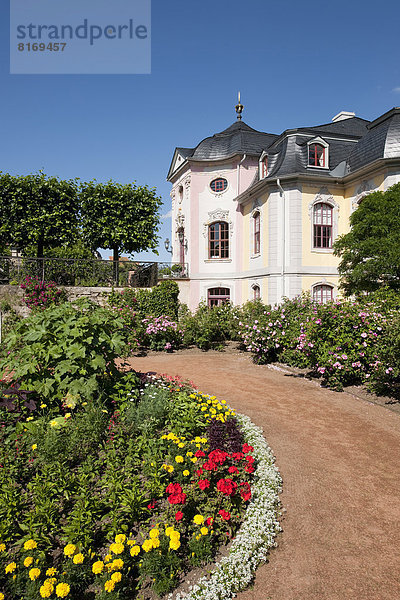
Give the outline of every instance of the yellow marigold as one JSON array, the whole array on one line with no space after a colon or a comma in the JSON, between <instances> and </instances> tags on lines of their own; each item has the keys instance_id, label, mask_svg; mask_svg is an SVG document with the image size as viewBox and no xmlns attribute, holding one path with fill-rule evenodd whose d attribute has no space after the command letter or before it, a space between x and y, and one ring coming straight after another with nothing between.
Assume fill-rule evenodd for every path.
<instances>
[{"instance_id":1,"label":"yellow marigold","mask_svg":"<svg viewBox=\"0 0 400 600\"><path fill-rule=\"evenodd\" d=\"M155 528L154 528L150 530L149 535L150 538L153 539L157 538L159 535L159 530Z\"/></svg>"},{"instance_id":2,"label":"yellow marigold","mask_svg":"<svg viewBox=\"0 0 400 600\"><path fill-rule=\"evenodd\" d=\"M29 550L37 548L37 542L32 539L28 539L24 544L24 548L25 550Z\"/></svg>"},{"instance_id":3,"label":"yellow marigold","mask_svg":"<svg viewBox=\"0 0 400 600\"><path fill-rule=\"evenodd\" d=\"M106 592L111 592L114 590L115 586L115 582L110 579L105 582L104 587Z\"/></svg>"},{"instance_id":4,"label":"yellow marigold","mask_svg":"<svg viewBox=\"0 0 400 600\"><path fill-rule=\"evenodd\" d=\"M4 594L1 592L0 593L0 600L4 600L5 598Z\"/></svg>"},{"instance_id":5,"label":"yellow marigold","mask_svg":"<svg viewBox=\"0 0 400 600\"><path fill-rule=\"evenodd\" d=\"M160 546L160 542L159 538L156 538L152 539L152 542L153 548L158 548Z\"/></svg>"},{"instance_id":6,"label":"yellow marigold","mask_svg":"<svg viewBox=\"0 0 400 600\"><path fill-rule=\"evenodd\" d=\"M33 562L33 557L31 556L29 556L25 558L24 562L24 566L28 568L29 567L31 566Z\"/></svg>"},{"instance_id":7,"label":"yellow marigold","mask_svg":"<svg viewBox=\"0 0 400 600\"><path fill-rule=\"evenodd\" d=\"M115 536L115 543L119 544L123 544L126 540L126 535L124 534L119 534Z\"/></svg>"},{"instance_id":8,"label":"yellow marigold","mask_svg":"<svg viewBox=\"0 0 400 600\"><path fill-rule=\"evenodd\" d=\"M147 553L148 552L153 548L153 543L151 539L146 539L142 545L143 550Z\"/></svg>"},{"instance_id":9,"label":"yellow marigold","mask_svg":"<svg viewBox=\"0 0 400 600\"><path fill-rule=\"evenodd\" d=\"M47 586L54 585L56 583L56 579L54 576L53 578L49 578L44 581L44 585L49 585Z\"/></svg>"},{"instance_id":10,"label":"yellow marigold","mask_svg":"<svg viewBox=\"0 0 400 600\"><path fill-rule=\"evenodd\" d=\"M109 562L112 558L112 555L111 554L107 554L104 559L105 562Z\"/></svg>"},{"instance_id":11,"label":"yellow marigold","mask_svg":"<svg viewBox=\"0 0 400 600\"><path fill-rule=\"evenodd\" d=\"M29 572L29 578L33 581L35 581L40 575L40 569L36 568L31 568Z\"/></svg>"},{"instance_id":12,"label":"yellow marigold","mask_svg":"<svg viewBox=\"0 0 400 600\"><path fill-rule=\"evenodd\" d=\"M136 540L133 540L131 539L127 541L127 545L130 546L132 546L136 544Z\"/></svg>"},{"instance_id":13,"label":"yellow marigold","mask_svg":"<svg viewBox=\"0 0 400 600\"><path fill-rule=\"evenodd\" d=\"M113 553L117 555L122 553L124 551L124 547L123 544L119 543L114 543L110 545L110 551Z\"/></svg>"},{"instance_id":14,"label":"yellow marigold","mask_svg":"<svg viewBox=\"0 0 400 600\"><path fill-rule=\"evenodd\" d=\"M15 562L10 562L5 568L5 572L6 574L14 572L17 566Z\"/></svg>"},{"instance_id":15,"label":"yellow marigold","mask_svg":"<svg viewBox=\"0 0 400 600\"><path fill-rule=\"evenodd\" d=\"M98 574L102 573L103 569L104 569L104 565L103 561L96 561L92 566L92 571L94 574Z\"/></svg>"},{"instance_id":16,"label":"yellow marigold","mask_svg":"<svg viewBox=\"0 0 400 600\"><path fill-rule=\"evenodd\" d=\"M174 467L171 465L167 464L163 464L162 467L165 470L170 473L174 471Z\"/></svg>"},{"instance_id":17,"label":"yellow marigold","mask_svg":"<svg viewBox=\"0 0 400 600\"><path fill-rule=\"evenodd\" d=\"M31 447L31 448L33 451L37 449L37 444L33 444Z\"/></svg>"},{"instance_id":18,"label":"yellow marigold","mask_svg":"<svg viewBox=\"0 0 400 600\"><path fill-rule=\"evenodd\" d=\"M74 565L75 564L82 564L84 560L84 557L82 553L77 553L73 558Z\"/></svg>"},{"instance_id":19,"label":"yellow marigold","mask_svg":"<svg viewBox=\"0 0 400 600\"><path fill-rule=\"evenodd\" d=\"M196 463L198 460L198 458L196 457L194 457L190 459L193 463Z\"/></svg>"},{"instance_id":20,"label":"yellow marigold","mask_svg":"<svg viewBox=\"0 0 400 600\"><path fill-rule=\"evenodd\" d=\"M1 543L0 546L0 553L6 551L6 545L3 543Z\"/></svg>"},{"instance_id":21,"label":"yellow marigold","mask_svg":"<svg viewBox=\"0 0 400 600\"><path fill-rule=\"evenodd\" d=\"M63 598L67 596L69 594L70 588L69 584L65 583L59 583L56 587L56 595L59 597Z\"/></svg>"},{"instance_id":22,"label":"yellow marigold","mask_svg":"<svg viewBox=\"0 0 400 600\"><path fill-rule=\"evenodd\" d=\"M178 445L179 448L183 448L185 447L185 443L184 442L180 442Z\"/></svg>"},{"instance_id":23,"label":"yellow marigold","mask_svg":"<svg viewBox=\"0 0 400 600\"><path fill-rule=\"evenodd\" d=\"M174 530L175 529L171 526L170 526L165 529L165 535L169 537Z\"/></svg>"},{"instance_id":24,"label":"yellow marigold","mask_svg":"<svg viewBox=\"0 0 400 600\"><path fill-rule=\"evenodd\" d=\"M206 527L202 527L200 530L201 534L204 536L208 534L208 528Z\"/></svg>"},{"instance_id":25,"label":"yellow marigold","mask_svg":"<svg viewBox=\"0 0 400 600\"><path fill-rule=\"evenodd\" d=\"M204 517L202 515L198 514L196 514L193 519L194 523L198 525L200 525L204 523Z\"/></svg>"},{"instance_id":26,"label":"yellow marigold","mask_svg":"<svg viewBox=\"0 0 400 600\"><path fill-rule=\"evenodd\" d=\"M54 585L45 583L40 587L39 592L41 597L44 598L49 598L52 594L54 590Z\"/></svg>"},{"instance_id":27,"label":"yellow marigold","mask_svg":"<svg viewBox=\"0 0 400 600\"><path fill-rule=\"evenodd\" d=\"M179 540L175 540L171 539L169 544L169 548L173 550L175 550L179 549L180 545L181 545Z\"/></svg>"},{"instance_id":28,"label":"yellow marigold","mask_svg":"<svg viewBox=\"0 0 400 600\"><path fill-rule=\"evenodd\" d=\"M116 572L111 575L111 580L117 583L118 582L120 582L122 578L122 574L120 572Z\"/></svg>"},{"instance_id":29,"label":"yellow marigold","mask_svg":"<svg viewBox=\"0 0 400 600\"><path fill-rule=\"evenodd\" d=\"M174 530L175 531L171 532L170 537L171 540L179 540L180 538L180 534L179 532Z\"/></svg>"},{"instance_id":30,"label":"yellow marigold","mask_svg":"<svg viewBox=\"0 0 400 600\"><path fill-rule=\"evenodd\" d=\"M76 546L73 544L67 544L64 549L64 554L69 557L73 556L76 550Z\"/></svg>"},{"instance_id":31,"label":"yellow marigold","mask_svg":"<svg viewBox=\"0 0 400 600\"><path fill-rule=\"evenodd\" d=\"M47 404L46 403L42 403L40 406L40 408L46 408L47 406Z\"/></svg>"},{"instance_id":32,"label":"yellow marigold","mask_svg":"<svg viewBox=\"0 0 400 600\"><path fill-rule=\"evenodd\" d=\"M193 456L193 452L189 451L186 453L187 458L188 457L192 457Z\"/></svg>"},{"instance_id":33,"label":"yellow marigold","mask_svg":"<svg viewBox=\"0 0 400 600\"><path fill-rule=\"evenodd\" d=\"M183 473L184 476L188 476L190 475L190 471L188 470L184 470Z\"/></svg>"},{"instance_id":34,"label":"yellow marigold","mask_svg":"<svg viewBox=\"0 0 400 600\"><path fill-rule=\"evenodd\" d=\"M116 559L111 563L111 567L113 571L119 570L123 568L124 562L122 559Z\"/></svg>"},{"instance_id":35,"label":"yellow marigold","mask_svg":"<svg viewBox=\"0 0 400 600\"><path fill-rule=\"evenodd\" d=\"M178 454L175 458L175 461L178 463L183 463L184 461L184 460L183 456L179 455Z\"/></svg>"},{"instance_id":36,"label":"yellow marigold","mask_svg":"<svg viewBox=\"0 0 400 600\"><path fill-rule=\"evenodd\" d=\"M50 568L46 570L46 575L50 577L54 576L56 574L57 570L53 567Z\"/></svg>"},{"instance_id":37,"label":"yellow marigold","mask_svg":"<svg viewBox=\"0 0 400 600\"><path fill-rule=\"evenodd\" d=\"M132 557L137 556L140 552L140 547L139 545L135 545L131 547L130 553Z\"/></svg>"}]
</instances>

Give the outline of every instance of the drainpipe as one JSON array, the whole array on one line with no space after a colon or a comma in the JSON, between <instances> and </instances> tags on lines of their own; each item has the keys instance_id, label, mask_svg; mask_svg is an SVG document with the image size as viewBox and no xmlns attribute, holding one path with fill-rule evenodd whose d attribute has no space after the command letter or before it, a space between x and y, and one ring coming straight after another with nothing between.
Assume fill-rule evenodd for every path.
<instances>
[{"instance_id":1,"label":"drainpipe","mask_svg":"<svg viewBox=\"0 0 400 600\"><path fill-rule=\"evenodd\" d=\"M245 153L242 158L239 162L237 166L237 197L240 193L240 188L239 190L240 184L240 165L243 163L247 156Z\"/></svg>"},{"instance_id":2,"label":"drainpipe","mask_svg":"<svg viewBox=\"0 0 400 600\"><path fill-rule=\"evenodd\" d=\"M283 188L281 185L280 180L281 179L277 178L277 185L281 196L283 201L283 205L282 209L283 211L282 226L282 266L281 270L282 282L282 294L283 298L286 294L285 275L285 264L286 242L286 218L285 193Z\"/></svg>"}]
</instances>

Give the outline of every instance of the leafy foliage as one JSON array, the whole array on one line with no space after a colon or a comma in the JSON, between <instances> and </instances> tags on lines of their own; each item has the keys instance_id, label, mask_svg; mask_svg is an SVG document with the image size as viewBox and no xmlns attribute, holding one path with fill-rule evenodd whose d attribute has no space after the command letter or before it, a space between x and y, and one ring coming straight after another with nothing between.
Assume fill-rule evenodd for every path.
<instances>
[{"instance_id":1,"label":"leafy foliage","mask_svg":"<svg viewBox=\"0 0 400 600\"><path fill-rule=\"evenodd\" d=\"M156 235L159 223L158 209L161 203L160 198L156 196L155 189L151 189L146 186L137 186L133 183L124 185L111 181L103 184L92 181L81 185L80 194L83 237L88 246L95 250L99 247L114 249L114 261L118 260L120 252L131 253L149 249L156 250L158 239Z\"/></svg>"},{"instance_id":2,"label":"leafy foliage","mask_svg":"<svg viewBox=\"0 0 400 600\"><path fill-rule=\"evenodd\" d=\"M74 305L67 303L51 307L44 311L30 316L19 323L5 341L5 348L8 354L0 363L0 367L3 375L12 372L14 378L19 380L26 389L34 390L43 398L51 402L65 398L68 393L80 397L92 397L105 389L111 375L117 373L114 361L120 354L123 348L123 323L116 317L111 320L109 311L98 307L89 301L83 300Z\"/></svg>"},{"instance_id":3,"label":"leafy foliage","mask_svg":"<svg viewBox=\"0 0 400 600\"><path fill-rule=\"evenodd\" d=\"M119 292L114 291L108 295L107 301L109 305L118 309L132 309L143 317L159 317L166 315L173 319L177 319L179 304L178 298L179 292L179 287L177 283L173 281L162 281L157 285L150 289L137 289L127 288Z\"/></svg>"},{"instance_id":4,"label":"leafy foliage","mask_svg":"<svg viewBox=\"0 0 400 600\"><path fill-rule=\"evenodd\" d=\"M195 313L193 314L189 312L181 317L180 323L184 330L184 345L194 344L203 350L214 348L222 347L225 342L237 338L238 323L234 316L238 314L238 309L229 303L225 303L219 306L209 307L203 300L199 305Z\"/></svg>"},{"instance_id":5,"label":"leafy foliage","mask_svg":"<svg viewBox=\"0 0 400 600\"><path fill-rule=\"evenodd\" d=\"M42 256L44 249L72 243L78 237L78 221L79 207L77 182L73 180L64 181L54 177L48 177L41 172L32 175L16 176L0 173L0 244L8 244L22 251L35 244L37 256Z\"/></svg>"},{"instance_id":6,"label":"leafy foliage","mask_svg":"<svg viewBox=\"0 0 400 600\"><path fill-rule=\"evenodd\" d=\"M341 284L347 296L364 291L371 291L386 286L395 290L400 290L400 184L396 184L384 192L374 192L365 197L360 205L350 218L351 231L337 240L334 246L334 253L341 258L339 269L342 279Z\"/></svg>"}]
</instances>

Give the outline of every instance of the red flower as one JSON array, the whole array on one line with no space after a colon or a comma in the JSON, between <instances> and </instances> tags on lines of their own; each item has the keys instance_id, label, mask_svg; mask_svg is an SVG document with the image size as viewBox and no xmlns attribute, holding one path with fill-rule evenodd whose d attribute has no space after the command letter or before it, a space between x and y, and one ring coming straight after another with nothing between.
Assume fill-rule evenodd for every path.
<instances>
[{"instance_id":1,"label":"red flower","mask_svg":"<svg viewBox=\"0 0 400 600\"><path fill-rule=\"evenodd\" d=\"M231 457L236 460L241 460L244 456L245 455L241 452L236 452L231 454Z\"/></svg>"},{"instance_id":2,"label":"red flower","mask_svg":"<svg viewBox=\"0 0 400 600\"><path fill-rule=\"evenodd\" d=\"M222 493L228 495L233 495L237 489L237 485L232 479L228 478L226 479L220 479L217 483L217 489Z\"/></svg>"},{"instance_id":3,"label":"red flower","mask_svg":"<svg viewBox=\"0 0 400 600\"><path fill-rule=\"evenodd\" d=\"M171 494L177 494L182 492L182 488L180 484L178 483L172 484L174 483L170 483L167 487L166 489L166 493Z\"/></svg>"},{"instance_id":4,"label":"red flower","mask_svg":"<svg viewBox=\"0 0 400 600\"><path fill-rule=\"evenodd\" d=\"M205 479L202 479L198 481L198 484L201 490L203 490L203 491L210 486L210 484L209 480Z\"/></svg>"},{"instance_id":5,"label":"red flower","mask_svg":"<svg viewBox=\"0 0 400 600\"><path fill-rule=\"evenodd\" d=\"M217 466L215 462L211 460L209 460L209 461L203 464L203 469L206 470L211 471L215 471L217 470Z\"/></svg>"},{"instance_id":6,"label":"red flower","mask_svg":"<svg viewBox=\"0 0 400 600\"><path fill-rule=\"evenodd\" d=\"M222 519L226 521L230 520L231 516L230 513L222 509L218 511Z\"/></svg>"},{"instance_id":7,"label":"red flower","mask_svg":"<svg viewBox=\"0 0 400 600\"><path fill-rule=\"evenodd\" d=\"M244 443L242 447L242 449L243 453L247 454L247 453L255 451L254 450L254 448L246 443Z\"/></svg>"},{"instance_id":8,"label":"red flower","mask_svg":"<svg viewBox=\"0 0 400 600\"><path fill-rule=\"evenodd\" d=\"M212 517L208 517L205 522L208 527L212 526L212 525L214 521L214 520Z\"/></svg>"},{"instance_id":9,"label":"red flower","mask_svg":"<svg viewBox=\"0 0 400 600\"><path fill-rule=\"evenodd\" d=\"M148 509L151 510L155 508L156 504L156 500L153 499L147 506Z\"/></svg>"},{"instance_id":10,"label":"red flower","mask_svg":"<svg viewBox=\"0 0 400 600\"><path fill-rule=\"evenodd\" d=\"M246 460L249 464L253 464L255 460L252 456L246 456Z\"/></svg>"},{"instance_id":11,"label":"red flower","mask_svg":"<svg viewBox=\"0 0 400 600\"><path fill-rule=\"evenodd\" d=\"M244 470L248 473L253 473L254 471L254 467L252 465L248 464L245 468Z\"/></svg>"},{"instance_id":12,"label":"red flower","mask_svg":"<svg viewBox=\"0 0 400 600\"><path fill-rule=\"evenodd\" d=\"M182 493L178 493L176 494L171 494L168 498L168 502L171 504L184 504L186 500L186 494Z\"/></svg>"},{"instance_id":13,"label":"red flower","mask_svg":"<svg viewBox=\"0 0 400 600\"><path fill-rule=\"evenodd\" d=\"M229 467L228 471L230 474L237 473L235 474L239 473L239 471L237 467L233 466L232 466L230 467Z\"/></svg>"},{"instance_id":14,"label":"red flower","mask_svg":"<svg viewBox=\"0 0 400 600\"><path fill-rule=\"evenodd\" d=\"M183 512L181 511L177 511L175 515L175 519L176 521L180 521L183 517Z\"/></svg>"},{"instance_id":15,"label":"red flower","mask_svg":"<svg viewBox=\"0 0 400 600\"><path fill-rule=\"evenodd\" d=\"M240 484L240 494L243 500L246 501L250 500L251 498L251 488L249 483L248 482L244 482Z\"/></svg>"},{"instance_id":16,"label":"red flower","mask_svg":"<svg viewBox=\"0 0 400 600\"><path fill-rule=\"evenodd\" d=\"M206 455L203 451L199 450L197 452L196 450L195 457L200 458L204 458Z\"/></svg>"},{"instance_id":17,"label":"red flower","mask_svg":"<svg viewBox=\"0 0 400 600\"><path fill-rule=\"evenodd\" d=\"M217 464L223 464L225 461L228 454L227 452L217 449L209 453L209 461L211 458L211 461L216 463Z\"/></svg>"},{"instance_id":18,"label":"red flower","mask_svg":"<svg viewBox=\"0 0 400 600\"><path fill-rule=\"evenodd\" d=\"M196 470L196 475L201 476L203 474L203 470L201 467L200 469Z\"/></svg>"}]
</instances>

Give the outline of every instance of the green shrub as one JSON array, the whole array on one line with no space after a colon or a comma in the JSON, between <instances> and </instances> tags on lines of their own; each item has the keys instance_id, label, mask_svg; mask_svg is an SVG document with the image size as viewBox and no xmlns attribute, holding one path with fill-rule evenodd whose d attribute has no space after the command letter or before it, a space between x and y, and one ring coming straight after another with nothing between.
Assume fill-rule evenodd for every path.
<instances>
[{"instance_id":1,"label":"green shrub","mask_svg":"<svg viewBox=\"0 0 400 600\"><path fill-rule=\"evenodd\" d=\"M180 323L184 331L184 345L195 345L203 350L214 348L222 347L226 341L237 339L239 326L237 317L238 309L229 303L225 303L219 306L210 307L203 301L199 305L195 313L188 313L181 317Z\"/></svg>"},{"instance_id":2,"label":"green shrub","mask_svg":"<svg viewBox=\"0 0 400 600\"><path fill-rule=\"evenodd\" d=\"M104 390L109 383L111 376L116 376L117 369L113 361L120 355L124 346L122 321L116 317L110 319L110 311L101 308L88 300L80 300L74 305L68 303L48 308L23 320L5 340L5 350L8 354L0 363L2 377L11 372L14 380L20 381L23 388L36 391L42 398L49 402L60 401L69 393L80 398L90 398Z\"/></svg>"},{"instance_id":3,"label":"green shrub","mask_svg":"<svg viewBox=\"0 0 400 600\"><path fill-rule=\"evenodd\" d=\"M177 319L179 303L178 301L179 289L177 282L169 281L162 281L156 286L151 289L137 289L127 288L120 292L113 291L108 297L108 304L113 307L118 308L132 309L144 317L150 316L157 317L167 315L173 319Z\"/></svg>"}]
</instances>

